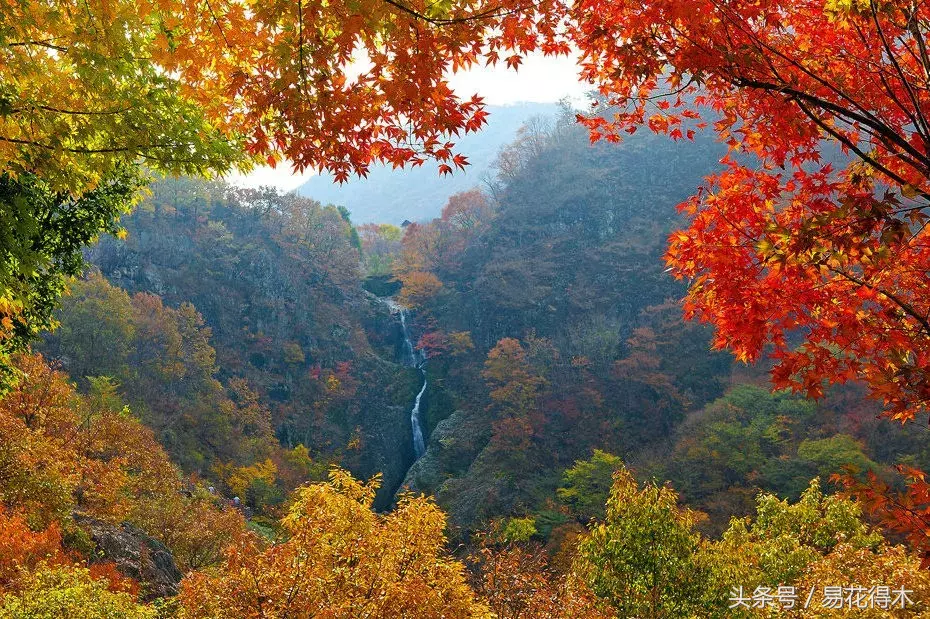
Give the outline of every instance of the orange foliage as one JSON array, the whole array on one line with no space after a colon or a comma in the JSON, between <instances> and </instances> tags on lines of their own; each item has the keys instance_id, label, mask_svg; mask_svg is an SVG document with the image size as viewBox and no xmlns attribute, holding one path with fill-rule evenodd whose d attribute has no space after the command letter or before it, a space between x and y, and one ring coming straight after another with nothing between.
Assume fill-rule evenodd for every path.
<instances>
[{"instance_id":1,"label":"orange foliage","mask_svg":"<svg viewBox=\"0 0 930 619\"><path fill-rule=\"evenodd\" d=\"M147 502L133 516L132 520L170 548L179 568L183 571L198 569L218 563L227 547L245 528L245 522L242 514L239 510L227 505L199 490L193 498L182 500L177 496L164 496L159 500Z\"/></svg>"},{"instance_id":2,"label":"orange foliage","mask_svg":"<svg viewBox=\"0 0 930 619\"><path fill-rule=\"evenodd\" d=\"M460 98L449 85L450 72L501 62L516 69L523 55L540 49L547 54L568 52L567 42L546 41L540 34L554 33L562 18L559 0L542 0L529 5L518 0L456 0L439 5L423 0L402 3L310 0L297 3L244 0L86 1L64 1L52 4L5 2L0 7L8 33L8 71L0 71L0 79L22 84L11 104L20 112L6 116L3 134L10 144L0 147L0 160L6 168L38 161L59 169L74 161L110 163L103 155L133 161L142 153L170 159L157 123L174 110L179 135L194 145L188 170L196 163L213 164L203 151L225 141L241 146L253 159L274 165L285 157L299 170L325 167L341 182L354 173L364 175L375 161L397 166L435 160L443 174L467 165L466 158L453 150L455 136L480 130L487 117L481 97ZM86 117L100 116L98 134L83 121L68 148L48 146L76 109ZM181 101L155 115L132 104L148 96L150 106ZM74 64L83 58L74 49L87 50L96 60L73 71ZM121 23L117 33L99 30L97 23ZM92 137L109 146L104 150Z\"/></svg>"},{"instance_id":3,"label":"orange foliage","mask_svg":"<svg viewBox=\"0 0 930 619\"><path fill-rule=\"evenodd\" d=\"M530 362L530 356L543 357L552 352L545 348L546 340L530 337L526 348L515 338L503 338L489 351L482 374L490 390L491 405L489 409L495 416L492 426L491 448L501 454L507 454L512 457L524 454L530 447L537 428L546 422L537 409L542 389L549 383ZM546 359L533 359L540 362Z\"/></svg>"},{"instance_id":4,"label":"orange foliage","mask_svg":"<svg viewBox=\"0 0 930 619\"><path fill-rule=\"evenodd\" d=\"M226 539L243 528L242 516L230 509L228 514L215 507L211 496L185 496L181 476L148 428L123 411L94 408L95 399L79 397L62 373L52 370L40 355L23 355L17 358L17 367L24 375L19 384L0 401L0 506L11 508L34 529L56 531L60 524L68 523L74 509L115 524L128 520L170 546L182 567L199 567L218 560Z\"/></svg>"},{"instance_id":5,"label":"orange foliage","mask_svg":"<svg viewBox=\"0 0 930 619\"><path fill-rule=\"evenodd\" d=\"M428 359L439 356L445 353L450 348L450 339L448 335L441 331L431 331L422 335L417 343L416 348L423 351Z\"/></svg>"},{"instance_id":6,"label":"orange foliage","mask_svg":"<svg viewBox=\"0 0 930 619\"><path fill-rule=\"evenodd\" d=\"M0 485L0 503L15 508L36 528L44 528L56 520L67 516L73 503L73 494L80 482L81 474L76 440L80 418L74 411L78 406L78 400L61 375L51 370L39 356L23 356L17 359L17 367L24 377L17 386L0 401L0 476L4 483Z\"/></svg>"},{"instance_id":7,"label":"orange foliage","mask_svg":"<svg viewBox=\"0 0 930 619\"><path fill-rule=\"evenodd\" d=\"M440 222L454 231L467 231L474 234L480 226L486 226L492 216L492 209L485 195L480 190L475 189L452 195L441 211ZM460 250L464 244L464 238L453 251Z\"/></svg>"},{"instance_id":8,"label":"orange foliage","mask_svg":"<svg viewBox=\"0 0 930 619\"><path fill-rule=\"evenodd\" d=\"M502 455L519 456L531 448L534 432L533 425L529 419L520 417L506 417L492 422L492 437L490 445L492 450L496 453Z\"/></svg>"},{"instance_id":9,"label":"orange foliage","mask_svg":"<svg viewBox=\"0 0 930 619\"><path fill-rule=\"evenodd\" d=\"M905 486L903 490L895 489L871 471L866 472L864 480L857 475L858 471L851 471L841 474L835 474L832 479L842 485L846 494L855 497L862 505L865 511L876 517L884 527L904 537L921 552L921 568L930 568L930 485L924 472L913 468L899 465L896 471L904 478Z\"/></svg>"},{"instance_id":10,"label":"orange foliage","mask_svg":"<svg viewBox=\"0 0 930 619\"><path fill-rule=\"evenodd\" d=\"M480 580L476 590L485 597L490 608L499 619L607 619L608 615L597 610L596 599L583 585L553 571L548 564L545 552L537 548L509 545L503 548L483 547L480 554Z\"/></svg>"},{"instance_id":11,"label":"orange foliage","mask_svg":"<svg viewBox=\"0 0 930 619\"><path fill-rule=\"evenodd\" d=\"M45 567L67 567L76 565L79 561L76 557L65 551L62 542L62 535L58 523L53 523L43 530L33 532L22 517L9 512L0 506L0 597L6 593L19 591L33 575ZM109 591L129 593L134 596L139 593L140 586L137 581L120 573L113 562L103 561L94 563L89 566L89 575L95 580L106 580Z\"/></svg>"},{"instance_id":12,"label":"orange foliage","mask_svg":"<svg viewBox=\"0 0 930 619\"><path fill-rule=\"evenodd\" d=\"M490 397L502 406L507 413L514 415L525 414L534 407L539 392L546 384L545 379L537 374L529 364L526 352L518 339L510 338L503 338L489 351L482 375L490 388Z\"/></svg>"},{"instance_id":13,"label":"orange foliage","mask_svg":"<svg viewBox=\"0 0 930 619\"><path fill-rule=\"evenodd\" d=\"M930 66L923 41L930 22L930 7L893 2L777 1L762 5L668 0L606 7L601 0L585 0L577 5L574 32L586 53L582 71L620 111L614 116L585 119L594 139L635 131L642 123L675 139L688 136L715 117L714 130L736 152L753 154L761 163L727 156L722 172L709 178L699 193L681 205L691 226L672 234L667 258L674 274L691 282L685 313L716 325L716 346L730 348L742 360L755 360L770 346L777 365L773 374L776 384L820 397L826 383L862 379L895 419L910 419L930 402L930 322L930 253L927 249L926 203L930 186L930 127L923 112L930 104L923 77ZM822 164L824 138L837 142L853 161L840 170ZM805 333L802 346L787 341L788 333Z\"/></svg>"},{"instance_id":14,"label":"orange foliage","mask_svg":"<svg viewBox=\"0 0 930 619\"><path fill-rule=\"evenodd\" d=\"M88 570L90 577L94 580L106 580L108 591L126 593L134 597L138 596L141 590L140 584L135 580L124 575L118 571L116 564L110 561L101 561L89 565Z\"/></svg>"},{"instance_id":15,"label":"orange foliage","mask_svg":"<svg viewBox=\"0 0 930 619\"><path fill-rule=\"evenodd\" d=\"M35 532L30 529L22 517L10 513L0 506L0 594L16 589L22 578L35 571L40 564L58 565L69 563L68 559L63 550L60 528L57 523L53 523L43 530Z\"/></svg>"},{"instance_id":16,"label":"orange foliage","mask_svg":"<svg viewBox=\"0 0 930 619\"><path fill-rule=\"evenodd\" d=\"M413 271L399 275L398 278L403 284L399 297L400 301L405 305L411 307L416 307L422 304L430 298L436 295L442 287L442 282L432 273L425 271Z\"/></svg>"}]
</instances>

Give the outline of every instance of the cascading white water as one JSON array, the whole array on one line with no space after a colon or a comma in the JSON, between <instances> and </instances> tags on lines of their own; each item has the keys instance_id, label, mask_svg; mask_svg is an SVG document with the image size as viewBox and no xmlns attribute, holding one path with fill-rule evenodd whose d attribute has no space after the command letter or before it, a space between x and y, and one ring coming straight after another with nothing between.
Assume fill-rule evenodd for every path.
<instances>
[{"instance_id":1,"label":"cascading white water","mask_svg":"<svg viewBox=\"0 0 930 619\"><path fill-rule=\"evenodd\" d=\"M385 304L389 307L392 313L398 315L404 339L404 365L417 368L421 373L423 380L423 384L416 397L410 416L415 460L420 458L426 451L420 410L421 400L427 388L428 381L425 367L425 359L420 351L417 351L413 345L407 325L407 308L397 303L392 299L384 299Z\"/></svg>"},{"instance_id":2,"label":"cascading white water","mask_svg":"<svg viewBox=\"0 0 930 619\"><path fill-rule=\"evenodd\" d=\"M414 406L411 411L411 423L413 431L413 440L415 459L419 459L425 452L425 443L422 430L420 415L420 405L421 399L427 387L427 382L425 370L420 366L420 370L423 376L423 384L415 400Z\"/></svg>"},{"instance_id":3,"label":"cascading white water","mask_svg":"<svg viewBox=\"0 0 930 619\"><path fill-rule=\"evenodd\" d=\"M408 367L418 367L418 362L416 352L413 346L406 323L407 309L393 302L390 306L394 307L399 315L404 341L404 350Z\"/></svg>"}]
</instances>

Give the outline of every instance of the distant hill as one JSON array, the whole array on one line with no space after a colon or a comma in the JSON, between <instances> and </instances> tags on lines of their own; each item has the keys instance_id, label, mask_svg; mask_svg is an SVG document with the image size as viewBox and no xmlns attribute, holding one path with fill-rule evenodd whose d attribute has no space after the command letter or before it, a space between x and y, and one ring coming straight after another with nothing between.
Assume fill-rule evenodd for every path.
<instances>
[{"instance_id":1,"label":"distant hill","mask_svg":"<svg viewBox=\"0 0 930 619\"><path fill-rule=\"evenodd\" d=\"M520 127L533 116L553 116L558 110L557 104L541 103L525 103L508 106L488 106L489 115L488 125L478 133L463 137L457 144L458 150L467 156L471 165L465 170L443 177L439 176L436 164L426 164L420 168L405 170L393 170L389 167L380 166L373 168L368 178L352 180L340 186L334 182L331 175L314 176L297 190L299 195L310 197L325 204L330 203L347 207L355 224L378 222L399 224L406 219L413 221L426 220L437 217L449 196L479 185L495 159L500 148L513 140Z\"/></svg>"}]
</instances>

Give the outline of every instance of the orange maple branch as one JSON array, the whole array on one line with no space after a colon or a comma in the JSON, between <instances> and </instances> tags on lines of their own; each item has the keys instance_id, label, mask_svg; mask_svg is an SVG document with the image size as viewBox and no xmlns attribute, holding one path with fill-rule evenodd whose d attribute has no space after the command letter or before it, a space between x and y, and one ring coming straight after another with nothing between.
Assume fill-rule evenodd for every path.
<instances>
[{"instance_id":1,"label":"orange maple branch","mask_svg":"<svg viewBox=\"0 0 930 619\"><path fill-rule=\"evenodd\" d=\"M223 39L225 44L228 49L232 49L227 38L224 30L217 17L209 0L205 0L206 5L209 11L214 23L219 31Z\"/></svg>"},{"instance_id":2,"label":"orange maple branch","mask_svg":"<svg viewBox=\"0 0 930 619\"><path fill-rule=\"evenodd\" d=\"M733 82L738 86L777 92L785 94L795 101L803 112L822 129L856 154L859 158L884 174L892 180L902 186L910 183L866 153L847 137L828 125L819 117L801 103L802 100L828 111L841 118L845 116L852 120L875 128L878 136L884 137L898 145L906 145L908 149L925 161L922 165L917 162L908 162L915 167L928 169L930 161L923 155L885 125L875 125L868 119L848 109L791 87L738 77ZM930 201L930 194L919 188L918 193ZM900 153L902 159L908 160Z\"/></svg>"}]
</instances>

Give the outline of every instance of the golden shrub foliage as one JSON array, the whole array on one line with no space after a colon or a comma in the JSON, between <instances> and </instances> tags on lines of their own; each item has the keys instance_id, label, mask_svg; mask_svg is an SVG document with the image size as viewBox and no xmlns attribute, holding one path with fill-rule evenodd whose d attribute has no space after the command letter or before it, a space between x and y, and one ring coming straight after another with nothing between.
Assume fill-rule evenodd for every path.
<instances>
[{"instance_id":1,"label":"golden shrub foliage","mask_svg":"<svg viewBox=\"0 0 930 619\"><path fill-rule=\"evenodd\" d=\"M487 608L477 600L467 583L463 565L444 554L445 515L427 498L406 496L394 511L379 515L372 510L378 479L363 484L341 469L332 470L329 482L302 487L295 492L293 504L281 523L287 538L263 550L254 537L244 534L228 552L224 563L215 569L194 573L183 581L181 599L189 616L208 618L360 617L399 618L464 618L491 617Z\"/></svg>"}]
</instances>

